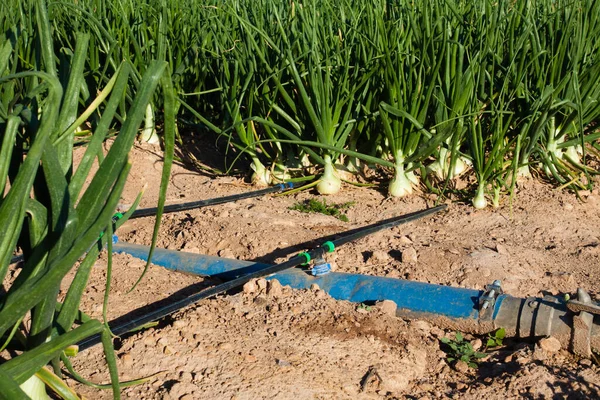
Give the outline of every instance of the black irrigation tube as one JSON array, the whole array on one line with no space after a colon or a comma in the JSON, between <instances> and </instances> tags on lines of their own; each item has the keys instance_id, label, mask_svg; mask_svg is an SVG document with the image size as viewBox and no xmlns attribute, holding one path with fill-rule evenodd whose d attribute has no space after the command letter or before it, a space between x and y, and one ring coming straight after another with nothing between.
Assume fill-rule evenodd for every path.
<instances>
[{"instance_id":1,"label":"black irrigation tube","mask_svg":"<svg viewBox=\"0 0 600 400\"><path fill-rule=\"evenodd\" d=\"M163 213L170 213L205 207L222 204L239 200L258 197L268 194L275 193L280 193L291 189L295 186L290 182L275 185L271 187L255 191L237 194L223 197L177 204L169 205L164 206ZM156 215L158 210L155 206L151 208L139 209L133 212L130 219Z\"/></svg>"},{"instance_id":2,"label":"black irrigation tube","mask_svg":"<svg viewBox=\"0 0 600 400\"><path fill-rule=\"evenodd\" d=\"M332 241L327 241L319 247L307 252L299 253L282 263L270 266L236 278L222 284L200 291L185 298L168 304L139 317L126 322L117 326L112 326L111 330L115 335L119 336L140 328L147 324L161 319L183 308L205 299L241 286L253 279L264 277L295 267L308 264L311 260L320 259L328 252L333 252L338 247L380 231L413 221L438 212L446 208L446 204L397 217L378 222L367 226L342 233L340 237ZM78 343L80 351L87 349L101 342L100 335L95 335Z\"/></svg>"},{"instance_id":3,"label":"black irrigation tube","mask_svg":"<svg viewBox=\"0 0 600 400\"><path fill-rule=\"evenodd\" d=\"M183 203L164 206L162 214L182 211L199 208L222 204L240 200L258 197L268 194L275 193L281 193L293 189L294 185L290 182L286 182L267 188L255 191L216 198ZM158 207L151 207L153 208L138 209L133 212L129 219L138 218L156 215L158 211ZM24 259L23 255L18 255L11 258L10 263L11 264L22 262Z\"/></svg>"}]
</instances>

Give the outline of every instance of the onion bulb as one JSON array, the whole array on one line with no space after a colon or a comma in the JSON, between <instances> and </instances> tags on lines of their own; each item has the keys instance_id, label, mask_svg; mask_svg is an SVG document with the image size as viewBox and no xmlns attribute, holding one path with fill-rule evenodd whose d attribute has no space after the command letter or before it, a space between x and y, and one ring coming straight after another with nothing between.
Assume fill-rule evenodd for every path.
<instances>
[{"instance_id":1,"label":"onion bulb","mask_svg":"<svg viewBox=\"0 0 600 400\"><path fill-rule=\"evenodd\" d=\"M319 181L316 187L318 192L325 195L334 194L338 193L341 188L341 180L335 168L329 155L325 155L324 160L325 161L324 172Z\"/></svg>"},{"instance_id":2,"label":"onion bulb","mask_svg":"<svg viewBox=\"0 0 600 400\"><path fill-rule=\"evenodd\" d=\"M251 179L253 185L260 187L264 187L269 186L272 180L270 171L262 164L258 158L254 157L251 166L254 172Z\"/></svg>"},{"instance_id":3,"label":"onion bulb","mask_svg":"<svg viewBox=\"0 0 600 400\"><path fill-rule=\"evenodd\" d=\"M388 195L395 197L402 197L413 193L413 184L417 181L416 177L412 172L408 173L405 172L403 163L398 161L395 165L395 172L394 176L389 185L388 190Z\"/></svg>"},{"instance_id":4,"label":"onion bulb","mask_svg":"<svg viewBox=\"0 0 600 400\"><path fill-rule=\"evenodd\" d=\"M476 194L472 201L473 205L476 209L485 209L487 206L487 201L485 197L484 190L484 185L480 185L477 190Z\"/></svg>"}]
</instances>

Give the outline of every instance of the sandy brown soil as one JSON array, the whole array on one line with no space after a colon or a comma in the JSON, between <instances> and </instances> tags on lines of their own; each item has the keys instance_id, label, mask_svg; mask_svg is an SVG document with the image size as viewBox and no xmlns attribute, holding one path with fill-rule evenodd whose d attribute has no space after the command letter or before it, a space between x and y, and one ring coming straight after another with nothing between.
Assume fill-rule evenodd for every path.
<instances>
[{"instance_id":1,"label":"sandy brown soil","mask_svg":"<svg viewBox=\"0 0 600 400\"><path fill-rule=\"evenodd\" d=\"M438 338L454 335L422 321L407 321L391 316L378 306L368 310L351 303L333 300L317 288L302 291L269 286L261 281L256 289L204 301L178 313L157 326L116 342L122 380L158 374L145 384L123 389L123 396L136 399L303 399L454 398L481 399L529 398L534 399L599 397L599 368L589 360L579 360L563 349L557 351L532 343L508 341L483 361L478 369L462 370L449 365ZM520 185L511 210L508 204L478 212L468 205L452 203L446 213L385 231L339 249L333 262L338 271L387 276L478 289L499 278L506 292L515 296L572 293L580 286L597 298L600 279L599 192L581 193L583 200L533 180ZM326 200L338 203L354 201L345 223L333 217L288 210L296 202L318 196L311 191L289 196L270 196L163 216L158 245L163 248L249 260L274 262L303 249L312 240L383 219L432 206L433 196L415 196L408 199L388 199L379 190L346 186L339 195ZM201 278L177 274L155 266L134 292L126 293L143 269L144 263L127 255L115 255L109 315L113 318L179 292L187 286L204 282ZM253 190L239 179L228 177L216 178L190 171L174 165L168 199L171 203L209 198ZM155 206L162 165L154 149L138 148L131 154L134 165L122 202L130 204L144 184L149 185L141 206ZM101 256L81 306L94 317L100 318L107 254ZM75 368L84 376L98 383L109 380L100 348L93 348L75 357ZM152 217L128 221L117 233L122 241L149 245L154 221ZM79 385L75 388L88 398L110 398L110 394ZM476 345L485 338L466 335Z\"/></svg>"}]
</instances>

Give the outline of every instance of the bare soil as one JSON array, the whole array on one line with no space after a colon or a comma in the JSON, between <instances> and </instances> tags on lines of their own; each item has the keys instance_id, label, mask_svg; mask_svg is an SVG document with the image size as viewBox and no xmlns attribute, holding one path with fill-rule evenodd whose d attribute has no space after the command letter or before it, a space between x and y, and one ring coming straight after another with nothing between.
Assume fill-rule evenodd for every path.
<instances>
[{"instance_id":1,"label":"bare soil","mask_svg":"<svg viewBox=\"0 0 600 400\"><path fill-rule=\"evenodd\" d=\"M121 380L153 376L147 383L123 389L123 397L138 399L343 399L428 398L503 399L598 398L600 379L598 366L589 360L579 360L564 349L556 351L532 342L507 341L481 362L479 368L463 368L448 363L439 338L454 335L424 321L408 321L391 316L381 307L366 308L352 303L333 300L319 288L300 290L272 288L260 280L256 288L200 302L162 321L159 325L116 342ZM478 289L499 278L506 292L518 297L575 292L580 286L597 298L600 279L600 196L597 190L577 196L534 180L520 183L512 206L507 201L498 208L476 211L468 204L450 203L448 212L376 234L338 249L333 260L337 271L376 275ZM305 214L288 209L299 201L320 196L309 191L287 196L269 196L163 216L158 246L167 249L273 263L310 246L315 239L434 205L435 196L422 194L405 199L387 199L383 190L345 185L340 194L326 199L333 203L356 202L347 212L349 223L321 214ZM127 255L114 255L109 317L114 318L161 299L185 295L187 286L215 283L153 266L137 289L127 293L142 271L145 263ZM168 193L169 204L216 197L255 190L241 179L206 175L175 164ZM141 206L155 206L162 168L160 150L144 146L132 151L133 168L122 202L129 205L144 185L148 185ZM96 265L81 307L92 316L101 319L107 257L105 253ZM74 360L75 370L96 383L109 382L101 347L96 347L79 354ZM121 241L150 245L154 219L149 217L129 221L117 231ZM73 384L86 398L111 398L111 393ZM465 335L477 347L485 337Z\"/></svg>"}]
</instances>

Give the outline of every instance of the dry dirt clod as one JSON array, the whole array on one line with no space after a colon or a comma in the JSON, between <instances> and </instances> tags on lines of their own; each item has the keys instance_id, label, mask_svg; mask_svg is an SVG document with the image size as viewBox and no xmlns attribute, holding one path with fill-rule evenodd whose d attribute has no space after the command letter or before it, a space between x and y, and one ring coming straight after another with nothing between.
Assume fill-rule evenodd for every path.
<instances>
[{"instance_id":1,"label":"dry dirt clod","mask_svg":"<svg viewBox=\"0 0 600 400\"><path fill-rule=\"evenodd\" d=\"M243 285L243 292L246 294L252 294L256 292L257 292L258 287L256 283L256 280L252 280Z\"/></svg>"},{"instance_id":2,"label":"dry dirt clod","mask_svg":"<svg viewBox=\"0 0 600 400\"><path fill-rule=\"evenodd\" d=\"M548 337L540 340L538 343L541 349L550 354L556 353L560 351L561 349L561 344L559 340L553 337Z\"/></svg>"},{"instance_id":3,"label":"dry dirt clod","mask_svg":"<svg viewBox=\"0 0 600 400\"><path fill-rule=\"evenodd\" d=\"M455 370L461 373L466 373L469 371L469 367L467 363L461 360L460 360L456 362L454 366Z\"/></svg>"},{"instance_id":4,"label":"dry dirt clod","mask_svg":"<svg viewBox=\"0 0 600 400\"><path fill-rule=\"evenodd\" d=\"M591 367L593 363L592 362L590 359L581 359L579 362L580 365L587 368Z\"/></svg>"},{"instance_id":5,"label":"dry dirt clod","mask_svg":"<svg viewBox=\"0 0 600 400\"><path fill-rule=\"evenodd\" d=\"M392 316L396 316L397 307L396 303L394 301L388 300L384 300L378 303L377 302L377 306L381 311L383 313Z\"/></svg>"},{"instance_id":6,"label":"dry dirt clod","mask_svg":"<svg viewBox=\"0 0 600 400\"><path fill-rule=\"evenodd\" d=\"M227 248L227 249L220 250L218 253L219 257L234 259L235 257L235 256L232 250Z\"/></svg>"},{"instance_id":7,"label":"dry dirt clod","mask_svg":"<svg viewBox=\"0 0 600 400\"><path fill-rule=\"evenodd\" d=\"M482 348L483 344L481 340L480 339L476 339L471 342L471 343L474 350L478 350Z\"/></svg>"},{"instance_id":8,"label":"dry dirt clod","mask_svg":"<svg viewBox=\"0 0 600 400\"><path fill-rule=\"evenodd\" d=\"M267 304L268 302L267 298L263 295L259 295L253 301L255 305L259 306L263 306Z\"/></svg>"},{"instance_id":9,"label":"dry dirt clod","mask_svg":"<svg viewBox=\"0 0 600 400\"><path fill-rule=\"evenodd\" d=\"M417 263L417 259L418 259L417 253L414 247L408 247L408 248L402 251L402 262L405 263L413 264Z\"/></svg>"},{"instance_id":10,"label":"dry dirt clod","mask_svg":"<svg viewBox=\"0 0 600 400\"><path fill-rule=\"evenodd\" d=\"M280 297L282 294L282 286L278 280L272 280L268 282L267 293L269 295L276 297Z\"/></svg>"},{"instance_id":11,"label":"dry dirt clod","mask_svg":"<svg viewBox=\"0 0 600 400\"><path fill-rule=\"evenodd\" d=\"M430 324L426 321L422 320L415 320L411 322L411 327L425 334L429 334L431 332L432 328Z\"/></svg>"},{"instance_id":12,"label":"dry dirt clod","mask_svg":"<svg viewBox=\"0 0 600 400\"><path fill-rule=\"evenodd\" d=\"M257 287L261 290L266 291L268 284L267 280L263 278L260 278L256 280Z\"/></svg>"},{"instance_id":13,"label":"dry dirt clod","mask_svg":"<svg viewBox=\"0 0 600 400\"><path fill-rule=\"evenodd\" d=\"M369 258L369 262L373 264L380 264L389 262L391 258L388 253L382 250L375 250Z\"/></svg>"}]
</instances>

